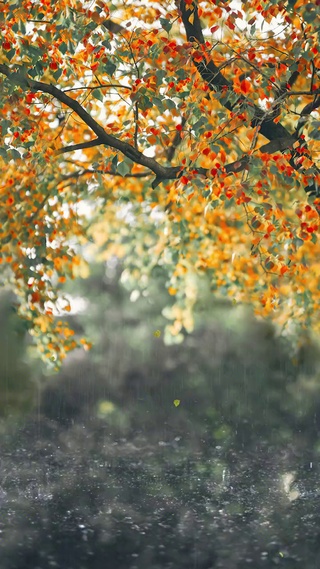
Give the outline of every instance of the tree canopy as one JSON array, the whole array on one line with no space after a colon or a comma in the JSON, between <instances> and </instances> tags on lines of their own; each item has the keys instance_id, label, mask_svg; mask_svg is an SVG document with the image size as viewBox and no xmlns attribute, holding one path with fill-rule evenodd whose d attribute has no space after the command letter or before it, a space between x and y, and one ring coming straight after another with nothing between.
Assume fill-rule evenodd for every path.
<instances>
[{"instance_id":1,"label":"tree canopy","mask_svg":"<svg viewBox=\"0 0 320 569\"><path fill-rule=\"evenodd\" d=\"M199 276L207 273L213 293L231 299L235 304L251 302L257 314L272 317L277 324L290 330L297 324L319 331L320 249L317 240L320 207L319 130L320 87L319 2L260 0L242 2L181 0L89 2L72 0L12 0L0 3L2 46L0 58L1 90L1 226L0 230L2 278L11 282L19 296L19 311L30 327L45 357L59 360L77 345L73 331L57 315L71 309L61 290L64 280L86 274L85 246L93 242L106 259L124 258L123 278L145 287L159 269L167 275L167 288L173 300L164 313L170 322L166 333L177 342L193 325L192 309L198 297Z\"/></svg>"}]
</instances>

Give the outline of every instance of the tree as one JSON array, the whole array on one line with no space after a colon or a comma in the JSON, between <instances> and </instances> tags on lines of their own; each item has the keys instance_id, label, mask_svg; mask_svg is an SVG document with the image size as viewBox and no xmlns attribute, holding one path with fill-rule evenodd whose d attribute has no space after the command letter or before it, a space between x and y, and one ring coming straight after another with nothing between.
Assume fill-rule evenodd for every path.
<instances>
[{"instance_id":1,"label":"tree","mask_svg":"<svg viewBox=\"0 0 320 569\"><path fill-rule=\"evenodd\" d=\"M208 274L213 292L242 303L250 301L259 315L271 315L280 326L292 328L294 324L320 329L315 309L319 304L319 246L317 239L320 206L318 158L319 154L320 58L318 49L319 3L250 0L236 9L228 2L165 1L142 4L140 0L104 2L14 0L0 5L2 38L1 71L2 142L1 239L2 262L21 299L19 311L31 327L45 357L60 359L78 344L69 328L54 313L71 309L60 289L66 278L83 274L85 263L81 246L94 240L106 258L125 257L124 279L132 278L146 288L154 271L164 271L173 303L164 314L172 321L167 332L178 341L193 325L192 309L198 297L198 275Z\"/></svg>"}]
</instances>

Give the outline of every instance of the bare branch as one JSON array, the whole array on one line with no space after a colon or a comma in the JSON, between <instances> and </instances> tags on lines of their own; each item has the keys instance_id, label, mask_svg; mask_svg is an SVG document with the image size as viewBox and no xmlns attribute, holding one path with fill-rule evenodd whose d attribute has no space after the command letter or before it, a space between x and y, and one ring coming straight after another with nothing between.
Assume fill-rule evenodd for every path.
<instances>
[{"instance_id":1,"label":"bare branch","mask_svg":"<svg viewBox=\"0 0 320 569\"><path fill-rule=\"evenodd\" d=\"M135 131L134 129L134 145L138 150L138 139L139 121L139 109L138 102L135 102L134 109Z\"/></svg>"},{"instance_id":2,"label":"bare branch","mask_svg":"<svg viewBox=\"0 0 320 569\"><path fill-rule=\"evenodd\" d=\"M315 89L317 90L309 91L288 91L286 94L286 96L302 96L300 95L309 96L314 96L318 94L320 94L320 89Z\"/></svg>"},{"instance_id":3,"label":"bare branch","mask_svg":"<svg viewBox=\"0 0 320 569\"><path fill-rule=\"evenodd\" d=\"M276 140L271 141L268 143L260 147L259 150L264 153L272 154L279 151L283 151L288 148L291 148L296 141L297 143L297 141L296 137L292 136L285 138L280 138Z\"/></svg>"},{"instance_id":4,"label":"bare branch","mask_svg":"<svg viewBox=\"0 0 320 569\"><path fill-rule=\"evenodd\" d=\"M76 172L68 174L69 175L62 176L62 180L65 181L71 179L76 179L80 177L88 175L92 175L96 173L99 173L103 175L109 175L114 177L137 178L144 178L150 176L150 172L149 171L137 173L128 173L124 175L120 174L119 172L115 172L97 169L93 169L87 168L88 169L79 170Z\"/></svg>"},{"instance_id":5,"label":"bare branch","mask_svg":"<svg viewBox=\"0 0 320 569\"><path fill-rule=\"evenodd\" d=\"M64 93L72 91L92 90L110 88L119 88L128 90L132 90L131 86L129 86L118 84L114 84L110 83L112 84L101 84L94 86L86 86L76 87L65 89L63 91Z\"/></svg>"},{"instance_id":6,"label":"bare branch","mask_svg":"<svg viewBox=\"0 0 320 569\"><path fill-rule=\"evenodd\" d=\"M301 112L301 116L304 116L309 115L315 110L320 107L320 97L315 97L314 101L313 102L306 105ZM320 94L320 89L319 92Z\"/></svg>"},{"instance_id":7,"label":"bare branch","mask_svg":"<svg viewBox=\"0 0 320 569\"><path fill-rule=\"evenodd\" d=\"M225 174L229 175L237 173L247 169L248 165L250 161L250 155L245 155L241 158L231 163L225 165L223 170ZM212 173L212 169L208 168L198 167L194 167L192 171L194 175L201 175L207 178L213 179L215 177ZM152 188L155 189L163 180L157 177L156 177L152 184ZM178 178L182 176L183 170L179 168L179 173L174 177Z\"/></svg>"},{"instance_id":8,"label":"bare branch","mask_svg":"<svg viewBox=\"0 0 320 569\"><path fill-rule=\"evenodd\" d=\"M58 149L54 154L59 155L68 152L72 152L78 150L94 147L103 144L98 137L95 139L90 141L84 142L78 144L72 145Z\"/></svg>"}]
</instances>

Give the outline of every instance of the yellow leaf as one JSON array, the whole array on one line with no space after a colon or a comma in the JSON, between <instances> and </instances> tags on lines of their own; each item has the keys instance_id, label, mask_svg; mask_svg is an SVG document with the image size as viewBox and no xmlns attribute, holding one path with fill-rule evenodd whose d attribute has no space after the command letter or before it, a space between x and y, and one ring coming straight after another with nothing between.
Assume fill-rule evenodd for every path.
<instances>
[{"instance_id":1,"label":"yellow leaf","mask_svg":"<svg viewBox=\"0 0 320 569\"><path fill-rule=\"evenodd\" d=\"M99 402L98 407L98 414L104 416L105 416L109 415L115 411L115 406L111 401L107 400L103 400Z\"/></svg>"},{"instance_id":2,"label":"yellow leaf","mask_svg":"<svg viewBox=\"0 0 320 569\"><path fill-rule=\"evenodd\" d=\"M180 404L181 400L179 399L175 399L173 402L175 407L178 407Z\"/></svg>"},{"instance_id":3,"label":"yellow leaf","mask_svg":"<svg viewBox=\"0 0 320 569\"><path fill-rule=\"evenodd\" d=\"M79 259L79 263L75 264L73 267L73 273L75 277L79 277L85 279L89 276L90 272L88 264L84 259Z\"/></svg>"},{"instance_id":4,"label":"yellow leaf","mask_svg":"<svg viewBox=\"0 0 320 569\"><path fill-rule=\"evenodd\" d=\"M173 287L169 287L168 290L169 294L173 296L174 295L177 293L177 289Z\"/></svg>"}]
</instances>

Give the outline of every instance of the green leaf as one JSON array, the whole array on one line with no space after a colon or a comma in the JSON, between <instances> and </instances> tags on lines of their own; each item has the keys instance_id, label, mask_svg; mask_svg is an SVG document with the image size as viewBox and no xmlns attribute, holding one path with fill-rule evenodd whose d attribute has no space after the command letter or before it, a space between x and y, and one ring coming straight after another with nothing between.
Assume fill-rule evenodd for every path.
<instances>
[{"instance_id":1,"label":"green leaf","mask_svg":"<svg viewBox=\"0 0 320 569\"><path fill-rule=\"evenodd\" d=\"M169 33L172 27L172 23L166 18L160 18L160 23L163 29L168 33Z\"/></svg>"},{"instance_id":2,"label":"green leaf","mask_svg":"<svg viewBox=\"0 0 320 569\"><path fill-rule=\"evenodd\" d=\"M106 74L112 77L116 69L116 65L110 61L106 61L108 62L105 64L104 70Z\"/></svg>"},{"instance_id":3,"label":"green leaf","mask_svg":"<svg viewBox=\"0 0 320 569\"><path fill-rule=\"evenodd\" d=\"M164 103L165 103L166 108L169 110L176 109L176 105L173 100L169 99L165 99Z\"/></svg>"},{"instance_id":4,"label":"green leaf","mask_svg":"<svg viewBox=\"0 0 320 569\"><path fill-rule=\"evenodd\" d=\"M288 0L287 7L287 9L290 9L287 11L292 11L296 2L296 0Z\"/></svg>"},{"instance_id":5,"label":"green leaf","mask_svg":"<svg viewBox=\"0 0 320 569\"><path fill-rule=\"evenodd\" d=\"M12 148L9 150L10 158L14 160L16 159L20 159L21 157L21 155L16 149Z\"/></svg>"},{"instance_id":6,"label":"green leaf","mask_svg":"<svg viewBox=\"0 0 320 569\"><path fill-rule=\"evenodd\" d=\"M320 140L320 121L314 121L312 124L312 125L314 128L310 133L310 138L314 139L315 140Z\"/></svg>"},{"instance_id":7,"label":"green leaf","mask_svg":"<svg viewBox=\"0 0 320 569\"><path fill-rule=\"evenodd\" d=\"M111 49L111 46L110 39L107 39L103 41L102 44L104 46L109 50Z\"/></svg>"},{"instance_id":8,"label":"green leaf","mask_svg":"<svg viewBox=\"0 0 320 569\"><path fill-rule=\"evenodd\" d=\"M54 78L57 80L59 79L62 73L62 69L60 68L54 72L53 73Z\"/></svg>"},{"instance_id":9,"label":"green leaf","mask_svg":"<svg viewBox=\"0 0 320 569\"><path fill-rule=\"evenodd\" d=\"M34 64L39 60L41 59L42 60L43 55L43 51L37 47L30 45L27 50L26 49L28 55L31 59L32 64Z\"/></svg>"},{"instance_id":10,"label":"green leaf","mask_svg":"<svg viewBox=\"0 0 320 569\"><path fill-rule=\"evenodd\" d=\"M200 127L204 126L204 124L207 124L207 119L205 117L201 117L193 126L192 124L192 128L195 132L196 131L200 129Z\"/></svg>"},{"instance_id":11,"label":"green leaf","mask_svg":"<svg viewBox=\"0 0 320 569\"><path fill-rule=\"evenodd\" d=\"M214 144L210 144L211 151L212 151L218 154L219 150L220 152L220 147L218 145Z\"/></svg>"},{"instance_id":12,"label":"green leaf","mask_svg":"<svg viewBox=\"0 0 320 569\"><path fill-rule=\"evenodd\" d=\"M14 49L12 49L6 52L6 57L8 58L9 62L16 53L16 50Z\"/></svg>"},{"instance_id":13,"label":"green leaf","mask_svg":"<svg viewBox=\"0 0 320 569\"><path fill-rule=\"evenodd\" d=\"M301 239L297 237L296 236L293 240L293 244L295 245L296 249L299 249L304 243L305 242Z\"/></svg>"},{"instance_id":14,"label":"green leaf","mask_svg":"<svg viewBox=\"0 0 320 569\"><path fill-rule=\"evenodd\" d=\"M125 161L120 162L117 167L117 172L123 176L124 176L130 172L131 171L131 167L128 162L124 160Z\"/></svg>"},{"instance_id":15,"label":"green leaf","mask_svg":"<svg viewBox=\"0 0 320 569\"><path fill-rule=\"evenodd\" d=\"M153 103L161 113L164 112L165 108L162 100L156 97L153 98Z\"/></svg>"},{"instance_id":16,"label":"green leaf","mask_svg":"<svg viewBox=\"0 0 320 569\"><path fill-rule=\"evenodd\" d=\"M96 88L98 89L94 89L92 94L94 98L102 102L103 102L104 98L104 96L101 90L102 89Z\"/></svg>"},{"instance_id":17,"label":"green leaf","mask_svg":"<svg viewBox=\"0 0 320 569\"><path fill-rule=\"evenodd\" d=\"M118 162L118 155L115 155L112 159L111 164L112 162L113 169L116 170Z\"/></svg>"},{"instance_id":18,"label":"green leaf","mask_svg":"<svg viewBox=\"0 0 320 569\"><path fill-rule=\"evenodd\" d=\"M2 147L0 147L0 156L6 160L7 162L8 158L8 157L6 149Z\"/></svg>"},{"instance_id":19,"label":"green leaf","mask_svg":"<svg viewBox=\"0 0 320 569\"><path fill-rule=\"evenodd\" d=\"M66 43L64 42L62 42L59 46L59 51L63 54L64 54L68 51L68 47Z\"/></svg>"},{"instance_id":20,"label":"green leaf","mask_svg":"<svg viewBox=\"0 0 320 569\"><path fill-rule=\"evenodd\" d=\"M6 134L7 133L9 128L11 124L12 123L8 120L6 119L3 119L0 124L1 128L1 132L2 136Z\"/></svg>"},{"instance_id":21,"label":"green leaf","mask_svg":"<svg viewBox=\"0 0 320 569\"><path fill-rule=\"evenodd\" d=\"M139 100L139 104L140 108L144 111L153 107L153 103L151 99L146 95L142 95Z\"/></svg>"},{"instance_id":22,"label":"green leaf","mask_svg":"<svg viewBox=\"0 0 320 569\"><path fill-rule=\"evenodd\" d=\"M35 143L32 139L31 141L25 142L23 146L24 146L25 149L28 149L34 146Z\"/></svg>"}]
</instances>

